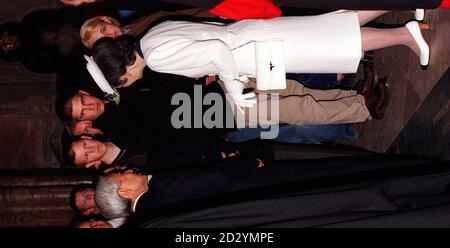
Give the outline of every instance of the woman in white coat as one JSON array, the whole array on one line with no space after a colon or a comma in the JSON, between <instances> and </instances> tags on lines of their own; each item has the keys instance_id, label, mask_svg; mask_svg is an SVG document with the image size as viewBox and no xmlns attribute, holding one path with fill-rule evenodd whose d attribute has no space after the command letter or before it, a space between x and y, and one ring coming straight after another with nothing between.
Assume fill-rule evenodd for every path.
<instances>
[{"instance_id":1,"label":"woman in white coat","mask_svg":"<svg viewBox=\"0 0 450 248\"><path fill-rule=\"evenodd\" d=\"M255 102L252 94L243 95L242 92L248 77L255 77L256 73L254 41L280 39L284 41L284 60L287 73L352 73L356 71L363 52L396 45L405 45L412 49L420 58L421 65L427 66L429 58L429 48L422 36L419 24L415 21L407 23L405 27L389 29L380 29L359 27L385 12L379 11L345 11L315 16L293 17L283 17L266 20L245 20L226 25L211 23L197 23L182 21L167 21L153 27L136 45L136 51L128 51L128 56L135 52L143 57L147 66L154 71L181 75L195 78L215 74L223 81L226 89L233 98L237 106L244 107L252 106ZM115 61L94 46L93 56L111 85L116 86L124 83L123 73L114 68ZM132 56L129 61L124 61L129 68L133 63Z\"/></svg>"}]
</instances>

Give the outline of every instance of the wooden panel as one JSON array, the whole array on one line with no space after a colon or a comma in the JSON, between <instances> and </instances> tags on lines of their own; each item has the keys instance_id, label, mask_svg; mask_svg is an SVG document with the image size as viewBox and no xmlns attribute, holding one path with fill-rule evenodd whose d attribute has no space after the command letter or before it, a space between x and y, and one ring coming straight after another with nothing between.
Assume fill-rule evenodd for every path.
<instances>
[{"instance_id":1,"label":"wooden panel","mask_svg":"<svg viewBox=\"0 0 450 248\"><path fill-rule=\"evenodd\" d=\"M0 227L45 227L68 226L73 217L74 212L70 207L70 192L75 184L85 183L90 184L93 180L93 174L89 171L78 169L65 170L59 169L38 169L34 170L15 170L3 171L0 175Z\"/></svg>"},{"instance_id":2,"label":"wooden panel","mask_svg":"<svg viewBox=\"0 0 450 248\"><path fill-rule=\"evenodd\" d=\"M1 156L0 169L40 168L51 167L55 168L60 166L61 149L60 147L63 124L56 116L54 107L54 103L56 96L55 87L55 83L51 82L45 83L33 83L29 84L23 83L17 85L11 84L0 85L0 148Z\"/></svg>"},{"instance_id":3,"label":"wooden panel","mask_svg":"<svg viewBox=\"0 0 450 248\"><path fill-rule=\"evenodd\" d=\"M26 227L49 226L61 226L68 225L74 213L69 204L70 192L73 186L61 186L59 187L27 187L5 188L0 188L0 201L7 204L1 204L0 209L1 214L0 221L0 227Z\"/></svg>"},{"instance_id":4,"label":"wooden panel","mask_svg":"<svg viewBox=\"0 0 450 248\"><path fill-rule=\"evenodd\" d=\"M17 119L1 118L0 121L0 162L0 169L27 168L38 168L44 166L42 140L43 121L35 119Z\"/></svg>"},{"instance_id":5,"label":"wooden panel","mask_svg":"<svg viewBox=\"0 0 450 248\"><path fill-rule=\"evenodd\" d=\"M55 6L60 6L59 1L57 0L15 0L13 1L1 1L0 16L0 22L13 21L19 21L26 15L31 12L39 9L50 8L55 8Z\"/></svg>"},{"instance_id":6,"label":"wooden panel","mask_svg":"<svg viewBox=\"0 0 450 248\"><path fill-rule=\"evenodd\" d=\"M0 83L25 83L48 82L56 82L56 74L42 74L34 73L29 71L19 62L10 63L0 60Z\"/></svg>"},{"instance_id":7,"label":"wooden panel","mask_svg":"<svg viewBox=\"0 0 450 248\"><path fill-rule=\"evenodd\" d=\"M19 170L2 170L0 177L0 187L38 187L53 186L66 186L80 184L91 184L93 180L94 175L91 171L83 169L41 169Z\"/></svg>"},{"instance_id":8,"label":"wooden panel","mask_svg":"<svg viewBox=\"0 0 450 248\"><path fill-rule=\"evenodd\" d=\"M61 165L60 159L61 151L60 143L63 126L62 122L57 119L54 107L54 101L57 95L56 90L56 74L39 74L30 72L20 63L8 63L0 60L0 227L48 227L67 226L70 222L74 213L69 204L69 195L73 184L92 182L92 174L76 170L66 170L60 169ZM50 9L61 6L58 0L22 0L8 1L2 0L0 10L0 24L13 21L19 22L26 15L40 9ZM30 168L38 170L26 170ZM58 168L52 170L46 168Z\"/></svg>"}]
</instances>

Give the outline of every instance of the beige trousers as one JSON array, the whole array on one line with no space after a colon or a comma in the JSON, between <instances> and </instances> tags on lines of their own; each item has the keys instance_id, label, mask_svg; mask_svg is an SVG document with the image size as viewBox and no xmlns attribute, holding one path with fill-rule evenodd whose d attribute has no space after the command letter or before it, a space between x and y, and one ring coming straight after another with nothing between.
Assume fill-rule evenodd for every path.
<instances>
[{"instance_id":1,"label":"beige trousers","mask_svg":"<svg viewBox=\"0 0 450 248\"><path fill-rule=\"evenodd\" d=\"M244 114L236 108L231 98L227 97L227 99L233 107L233 110L238 128L250 127L254 127L258 125L270 125L283 123L294 125L318 125L363 122L371 118L368 110L365 105L365 101L363 95L358 95L356 91L335 89L327 90L319 90L307 88L295 80L287 80L287 87L283 90L262 91L256 90L257 100L257 104L250 108L245 108ZM251 79L247 87L256 89L256 83L254 79ZM223 84L221 83L223 89Z\"/></svg>"}]
</instances>

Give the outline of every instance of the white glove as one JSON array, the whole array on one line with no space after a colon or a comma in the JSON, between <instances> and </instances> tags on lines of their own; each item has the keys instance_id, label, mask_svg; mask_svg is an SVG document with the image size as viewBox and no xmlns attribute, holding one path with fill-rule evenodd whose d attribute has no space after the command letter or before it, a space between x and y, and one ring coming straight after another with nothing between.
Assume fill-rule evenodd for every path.
<instances>
[{"instance_id":1,"label":"white glove","mask_svg":"<svg viewBox=\"0 0 450 248\"><path fill-rule=\"evenodd\" d=\"M241 108L247 108L251 107L255 104L257 103L256 97L255 93L246 93L248 94L232 95L231 95L237 107L241 113L244 113L244 110Z\"/></svg>"},{"instance_id":2,"label":"white glove","mask_svg":"<svg viewBox=\"0 0 450 248\"><path fill-rule=\"evenodd\" d=\"M240 76L237 80L233 80L231 83L225 84L225 88L227 89L228 93L233 99L237 107L241 112L242 113L244 112L242 108L251 107L257 102L256 99L252 99L256 97L257 96L253 93L242 94L244 88L244 84L248 82L249 81L247 77L245 76Z\"/></svg>"},{"instance_id":3,"label":"white glove","mask_svg":"<svg viewBox=\"0 0 450 248\"><path fill-rule=\"evenodd\" d=\"M241 75L237 80L245 84L247 84L249 81L248 77L244 75Z\"/></svg>"}]
</instances>

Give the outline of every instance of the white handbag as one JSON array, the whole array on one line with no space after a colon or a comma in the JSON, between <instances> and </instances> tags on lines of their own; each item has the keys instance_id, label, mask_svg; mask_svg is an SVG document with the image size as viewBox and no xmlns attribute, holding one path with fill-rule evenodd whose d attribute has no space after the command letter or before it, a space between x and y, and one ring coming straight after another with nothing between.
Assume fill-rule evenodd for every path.
<instances>
[{"instance_id":1,"label":"white handbag","mask_svg":"<svg viewBox=\"0 0 450 248\"><path fill-rule=\"evenodd\" d=\"M286 77L285 60L284 39L274 39L270 40L255 41L256 78L257 84L257 88L260 90L267 90L286 89Z\"/></svg>"}]
</instances>

